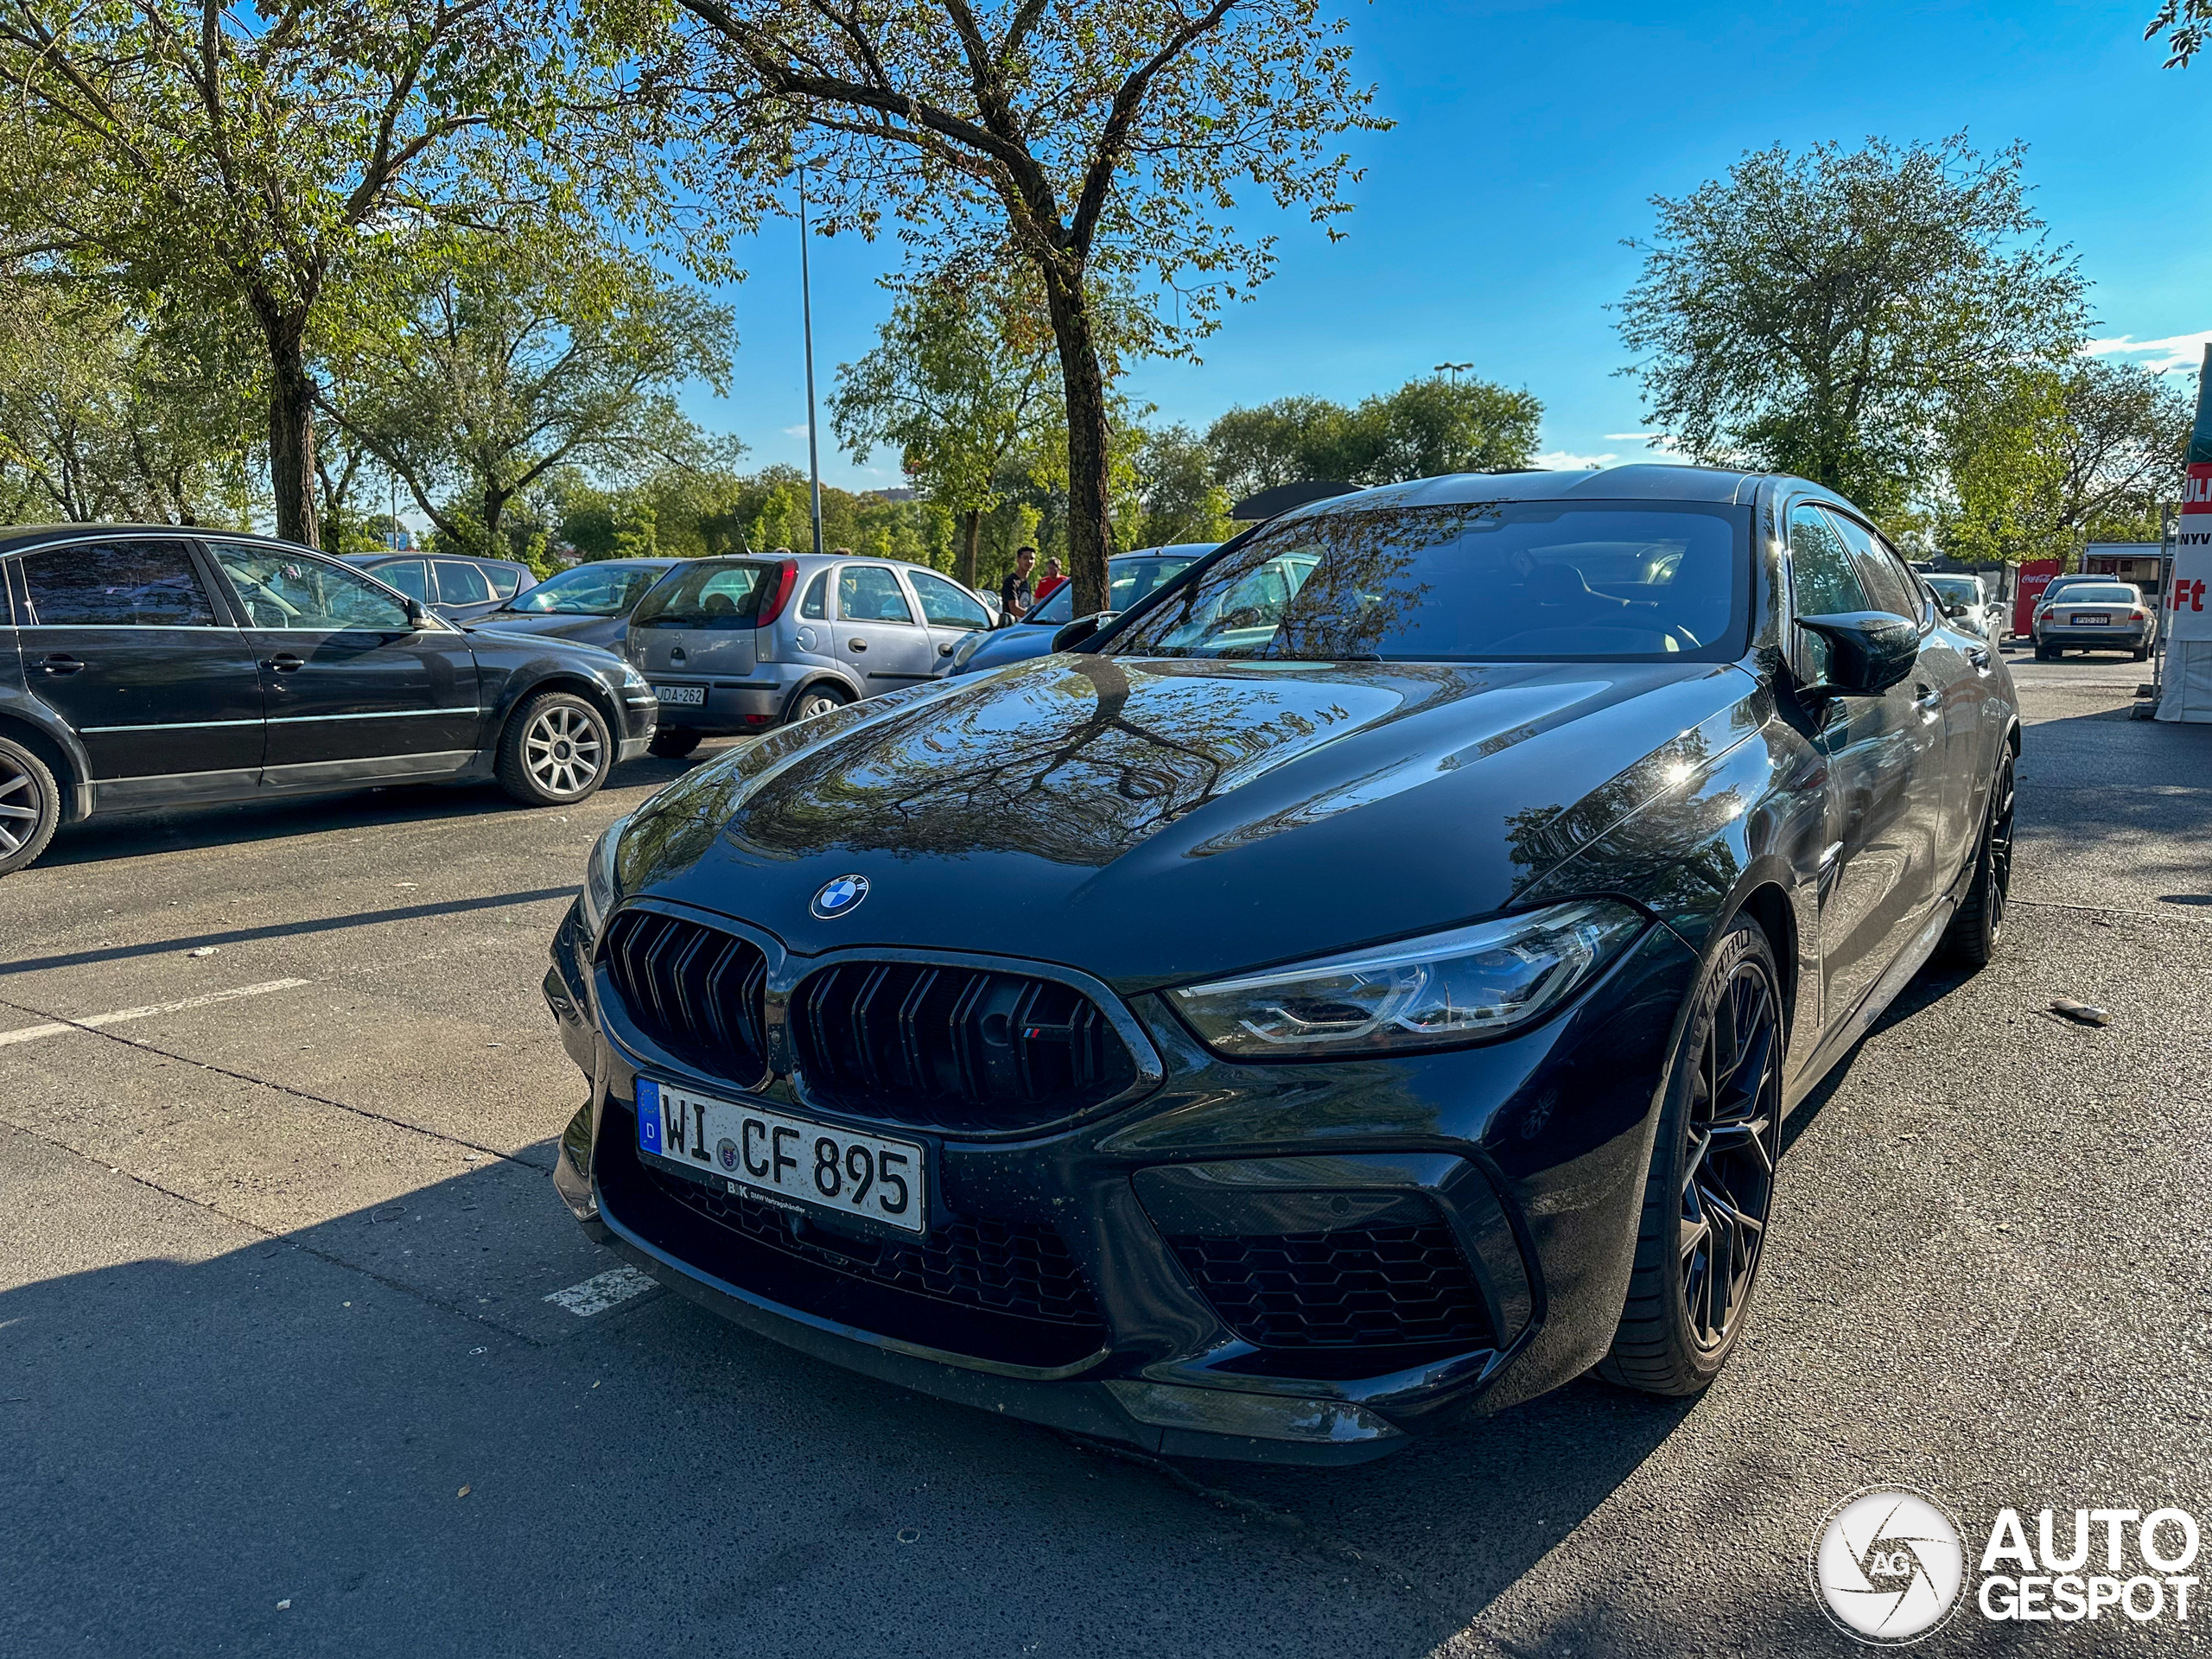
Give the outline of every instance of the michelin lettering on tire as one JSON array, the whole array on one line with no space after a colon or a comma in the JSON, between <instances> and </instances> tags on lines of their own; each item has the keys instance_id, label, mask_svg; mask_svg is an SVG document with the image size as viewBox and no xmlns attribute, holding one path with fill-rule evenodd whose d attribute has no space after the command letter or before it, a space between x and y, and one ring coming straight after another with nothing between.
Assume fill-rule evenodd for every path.
<instances>
[{"instance_id":1,"label":"michelin lettering on tire","mask_svg":"<svg viewBox=\"0 0 2212 1659\"><path fill-rule=\"evenodd\" d=\"M1957 1523L1934 1498L1910 1487L1870 1488L1845 1498L1827 1513L1815 1534L1808 1567L1815 1597L1843 1632L1867 1646L1902 1646L1922 1641L1948 1620L1959 1605L1964 1579L1964 1554Z\"/></svg>"}]
</instances>

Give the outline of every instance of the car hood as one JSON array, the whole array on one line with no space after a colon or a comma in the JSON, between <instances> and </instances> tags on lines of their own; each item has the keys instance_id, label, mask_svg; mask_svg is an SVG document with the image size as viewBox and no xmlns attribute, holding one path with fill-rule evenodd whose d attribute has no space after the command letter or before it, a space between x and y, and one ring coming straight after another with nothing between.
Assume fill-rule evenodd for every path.
<instances>
[{"instance_id":1,"label":"car hood","mask_svg":"<svg viewBox=\"0 0 2212 1659\"><path fill-rule=\"evenodd\" d=\"M602 667L609 658L620 661L619 655L609 647L568 637L555 630L511 627L504 622L496 626L477 624L462 625L471 639L491 644L503 643L582 653Z\"/></svg>"},{"instance_id":2,"label":"car hood","mask_svg":"<svg viewBox=\"0 0 2212 1659\"><path fill-rule=\"evenodd\" d=\"M1051 639L1060 625L1014 624L991 632L968 658L962 670L963 674L978 673L1041 656L1049 651Z\"/></svg>"},{"instance_id":3,"label":"car hood","mask_svg":"<svg viewBox=\"0 0 2212 1659\"><path fill-rule=\"evenodd\" d=\"M1706 664L1298 664L1057 655L991 675L937 683L788 727L706 766L652 799L624 835L617 865L620 891L715 911L762 925L802 953L861 944L951 949L1077 964L1125 990L1452 925L1493 912L1590 841L1758 728L1758 681L1737 667ZM830 921L812 916L809 902L826 882L855 873L869 880L865 900Z\"/></svg>"},{"instance_id":4,"label":"car hood","mask_svg":"<svg viewBox=\"0 0 2212 1659\"><path fill-rule=\"evenodd\" d=\"M599 644L595 635L610 632L618 636L626 625L623 619L605 616L552 613L511 613L496 612L485 614L470 625L473 629L524 635L579 639L586 643Z\"/></svg>"}]
</instances>

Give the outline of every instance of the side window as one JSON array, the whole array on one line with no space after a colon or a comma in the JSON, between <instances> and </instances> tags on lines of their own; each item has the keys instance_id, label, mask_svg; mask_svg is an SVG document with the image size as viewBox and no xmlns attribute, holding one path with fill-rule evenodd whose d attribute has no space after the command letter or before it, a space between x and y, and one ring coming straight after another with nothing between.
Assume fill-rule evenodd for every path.
<instances>
[{"instance_id":1,"label":"side window","mask_svg":"<svg viewBox=\"0 0 2212 1659\"><path fill-rule=\"evenodd\" d=\"M838 604L841 617L847 620L912 623L913 617L893 571L883 566L848 565L840 572Z\"/></svg>"},{"instance_id":2,"label":"side window","mask_svg":"<svg viewBox=\"0 0 2212 1659\"><path fill-rule=\"evenodd\" d=\"M181 543L150 541L81 543L27 555L19 561L35 625L110 626L217 626L213 608Z\"/></svg>"},{"instance_id":3,"label":"side window","mask_svg":"<svg viewBox=\"0 0 2212 1659\"><path fill-rule=\"evenodd\" d=\"M504 600L512 598L520 588L520 573L513 568L505 566L481 567L495 597Z\"/></svg>"},{"instance_id":4,"label":"side window","mask_svg":"<svg viewBox=\"0 0 2212 1659\"><path fill-rule=\"evenodd\" d=\"M477 566L455 561L438 561L435 564L441 601L447 604L467 605L490 602L493 594L483 571Z\"/></svg>"},{"instance_id":5,"label":"side window","mask_svg":"<svg viewBox=\"0 0 2212 1659\"><path fill-rule=\"evenodd\" d=\"M980 603L950 582L925 571L910 570L907 575L925 619L931 624L974 631L990 627L989 616Z\"/></svg>"},{"instance_id":6,"label":"side window","mask_svg":"<svg viewBox=\"0 0 2212 1659\"><path fill-rule=\"evenodd\" d=\"M1916 580L1903 563L1862 526L1840 515L1830 514L1859 575L1861 584L1874 608L1918 621L1924 613Z\"/></svg>"},{"instance_id":7,"label":"side window","mask_svg":"<svg viewBox=\"0 0 2212 1659\"><path fill-rule=\"evenodd\" d=\"M1870 607L1835 522L1817 507L1803 504L1792 511L1789 524L1789 545L1796 615L1821 615L1850 613Z\"/></svg>"},{"instance_id":8,"label":"side window","mask_svg":"<svg viewBox=\"0 0 2212 1659\"><path fill-rule=\"evenodd\" d=\"M804 620L825 620L827 611L827 589L829 572L825 569L816 575L808 587L802 601L799 613Z\"/></svg>"},{"instance_id":9,"label":"side window","mask_svg":"<svg viewBox=\"0 0 2212 1659\"><path fill-rule=\"evenodd\" d=\"M211 550L239 595L251 626L264 629L323 632L356 630L401 632L411 629L404 606L348 568L284 550L243 544L214 543Z\"/></svg>"},{"instance_id":10,"label":"side window","mask_svg":"<svg viewBox=\"0 0 2212 1659\"><path fill-rule=\"evenodd\" d=\"M422 560L410 560L373 567L370 572L372 576L411 598L423 602L428 602L427 567Z\"/></svg>"}]
</instances>

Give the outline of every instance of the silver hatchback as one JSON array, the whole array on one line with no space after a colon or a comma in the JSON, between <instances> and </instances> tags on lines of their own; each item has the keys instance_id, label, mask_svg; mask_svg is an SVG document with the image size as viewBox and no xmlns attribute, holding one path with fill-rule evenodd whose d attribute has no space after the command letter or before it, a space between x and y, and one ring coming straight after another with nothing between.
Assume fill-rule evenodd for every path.
<instances>
[{"instance_id":1,"label":"silver hatchback","mask_svg":"<svg viewBox=\"0 0 2212 1659\"><path fill-rule=\"evenodd\" d=\"M961 639L992 626L990 614L977 594L941 574L896 561L844 555L686 559L669 572L636 606L623 643L623 653L652 683L661 702L660 726L652 747L658 755L687 754L703 737L753 733L944 675Z\"/></svg>"}]
</instances>

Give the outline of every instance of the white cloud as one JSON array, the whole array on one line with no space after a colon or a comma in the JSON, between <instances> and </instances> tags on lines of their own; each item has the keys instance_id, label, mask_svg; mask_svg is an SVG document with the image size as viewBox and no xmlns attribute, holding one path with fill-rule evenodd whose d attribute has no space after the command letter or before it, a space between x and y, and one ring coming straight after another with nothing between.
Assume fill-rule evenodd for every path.
<instances>
[{"instance_id":1,"label":"white cloud","mask_svg":"<svg viewBox=\"0 0 2212 1659\"><path fill-rule=\"evenodd\" d=\"M1618 462L1620 456L1611 453L1596 455L1581 454L1562 450L1557 450L1536 455L1533 463L1536 467L1558 470L1586 469L1609 467Z\"/></svg>"},{"instance_id":2,"label":"white cloud","mask_svg":"<svg viewBox=\"0 0 2212 1659\"><path fill-rule=\"evenodd\" d=\"M806 423L800 424L782 429L783 435L796 439L804 439L809 435L810 428Z\"/></svg>"},{"instance_id":3,"label":"white cloud","mask_svg":"<svg viewBox=\"0 0 2212 1659\"><path fill-rule=\"evenodd\" d=\"M1669 441L1668 435L1638 431L1635 432L1611 433L1602 435L1606 442L1634 442L1647 444L1666 444Z\"/></svg>"},{"instance_id":4,"label":"white cloud","mask_svg":"<svg viewBox=\"0 0 2212 1659\"><path fill-rule=\"evenodd\" d=\"M2212 343L2212 329L2146 340L2137 340L2127 335L2088 341L2083 348L2085 355L2149 358L2139 365L2161 372L2198 368L2207 345Z\"/></svg>"}]
</instances>

